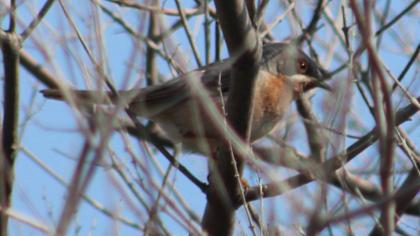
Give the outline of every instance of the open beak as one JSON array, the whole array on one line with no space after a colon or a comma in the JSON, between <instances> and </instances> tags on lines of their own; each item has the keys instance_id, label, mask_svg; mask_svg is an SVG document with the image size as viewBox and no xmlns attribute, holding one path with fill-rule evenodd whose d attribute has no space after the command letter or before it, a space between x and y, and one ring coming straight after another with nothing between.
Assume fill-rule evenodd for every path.
<instances>
[{"instance_id":1,"label":"open beak","mask_svg":"<svg viewBox=\"0 0 420 236\"><path fill-rule=\"evenodd\" d=\"M308 91L310 90L318 87L323 89L329 92L332 92L332 88L327 84L319 78L317 78L311 77L311 80L305 83L303 91Z\"/></svg>"},{"instance_id":2,"label":"open beak","mask_svg":"<svg viewBox=\"0 0 420 236\"><path fill-rule=\"evenodd\" d=\"M325 82L321 81L317 80L319 81L314 81L314 86L317 87L321 88L327 91L332 92L332 88L327 84Z\"/></svg>"},{"instance_id":3,"label":"open beak","mask_svg":"<svg viewBox=\"0 0 420 236\"><path fill-rule=\"evenodd\" d=\"M318 87L330 92L332 92L332 88L327 84L325 83L325 79L327 79L331 77L331 75L325 70L321 67L318 67L317 75L315 79L314 77L313 80L307 85L308 89L307 87L308 90L313 88Z\"/></svg>"}]
</instances>

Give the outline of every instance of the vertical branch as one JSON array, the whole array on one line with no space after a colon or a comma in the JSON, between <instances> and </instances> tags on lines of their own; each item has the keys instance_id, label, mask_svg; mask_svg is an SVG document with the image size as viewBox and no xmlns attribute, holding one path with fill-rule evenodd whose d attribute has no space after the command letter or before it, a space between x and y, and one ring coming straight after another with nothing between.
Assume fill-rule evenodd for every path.
<instances>
[{"instance_id":1,"label":"vertical branch","mask_svg":"<svg viewBox=\"0 0 420 236\"><path fill-rule=\"evenodd\" d=\"M229 123L238 134L245 142L249 142L250 132L251 117L253 106L254 85L259 70L258 65L262 55L261 43L252 23L249 16L246 4L242 0L230 1L226 1L220 0L215 2L219 22L221 26L227 45L230 56L236 58L232 68L231 78L232 78L227 105L227 116ZM227 147L222 147L215 158L214 163L210 163L210 173L209 178L210 186L207 195L208 200L202 222L204 229L211 235L229 235L233 234L234 216L235 210L238 206L234 202L242 196L239 178L242 172L243 166L243 162L240 158L232 156Z\"/></svg>"},{"instance_id":2,"label":"vertical branch","mask_svg":"<svg viewBox=\"0 0 420 236\"><path fill-rule=\"evenodd\" d=\"M216 20L215 27L214 26L215 30L215 61L219 61L221 60L221 56L222 42L221 44L222 38L220 30L219 24Z\"/></svg>"},{"instance_id":3,"label":"vertical branch","mask_svg":"<svg viewBox=\"0 0 420 236\"><path fill-rule=\"evenodd\" d=\"M66 204L64 204L60 215L60 219L57 226L55 234L60 236L65 235L74 213L77 208L78 202L80 197L84 190L81 186L85 179L86 173L89 166L95 164L89 164L88 155L92 148L91 144L87 138L86 138L83 146L75 169L73 173L70 186L67 189L67 193Z\"/></svg>"},{"instance_id":4,"label":"vertical branch","mask_svg":"<svg viewBox=\"0 0 420 236\"><path fill-rule=\"evenodd\" d=\"M227 105L228 118L235 131L243 138L248 141L250 133L250 120L252 108L253 86L258 73L258 64L261 58L262 52L261 42L248 16L246 6L243 2L239 0L227 3L223 1L216 1L216 5L220 23L227 45L230 56L237 58L233 66L232 75L232 80L231 89Z\"/></svg>"},{"instance_id":5,"label":"vertical branch","mask_svg":"<svg viewBox=\"0 0 420 236\"><path fill-rule=\"evenodd\" d=\"M323 132L315 125L319 123L316 118L311 108L310 100L305 96L301 96L297 101L297 108L299 113L304 120L304 124L311 153L311 157L321 164L325 159L326 148L325 145L325 138ZM320 195L312 213L309 223L307 233L309 235L314 235L313 229L317 224L320 217L320 212L322 212L322 208L324 205L322 203L327 193L327 186L323 183L321 187ZM317 171L319 176L323 179L327 178L322 171Z\"/></svg>"},{"instance_id":6,"label":"vertical branch","mask_svg":"<svg viewBox=\"0 0 420 236\"><path fill-rule=\"evenodd\" d=\"M21 45L21 41L28 37L38 24L46 13L54 1L47 1L36 18L31 23L23 33L21 38L15 34L16 28L16 0L11 0L11 8L9 28L7 32L0 31L0 44L3 56L4 78L4 111L2 137L2 155L0 158L0 213L0 235L8 235L8 218L6 211L10 206L13 187L14 165L17 152L18 140L19 104L19 70L20 56L19 52Z\"/></svg>"},{"instance_id":7,"label":"vertical branch","mask_svg":"<svg viewBox=\"0 0 420 236\"><path fill-rule=\"evenodd\" d=\"M187 35L187 38L189 42L195 59L198 66L201 67L202 65L201 58L197 47L194 41L193 36L190 30L189 29L187 19L184 12L183 12L180 1L179 0L175 0L175 2L177 6L181 20L182 23L185 31Z\"/></svg>"},{"instance_id":8,"label":"vertical branch","mask_svg":"<svg viewBox=\"0 0 420 236\"><path fill-rule=\"evenodd\" d=\"M409 207L418 193L420 189L417 184L417 187L413 187L420 181L420 174L418 170L418 166L420 165L420 158L419 154L416 150L415 145L411 143L411 142L405 133L401 128L397 128L398 131L396 137L402 147L403 152L408 156L412 158L413 166L408 175L403 183L396 192L396 195L399 196L396 200L394 223L396 225L402 215ZM382 235L383 231L381 224L376 224L372 230L369 235Z\"/></svg>"},{"instance_id":9,"label":"vertical branch","mask_svg":"<svg viewBox=\"0 0 420 236\"><path fill-rule=\"evenodd\" d=\"M156 50L149 46L147 47L146 56L146 72L147 84L150 85L156 84L158 76L156 66L156 59L155 61L156 55ZM159 14L158 14L154 12L150 12L149 22L148 37L150 39L157 45L158 43L156 39L159 33ZM157 0L153 2L156 7L159 7L161 1Z\"/></svg>"},{"instance_id":10,"label":"vertical branch","mask_svg":"<svg viewBox=\"0 0 420 236\"><path fill-rule=\"evenodd\" d=\"M385 198L393 193L392 176L394 153L395 145L393 140L394 134L394 116L391 101L390 92L387 86L382 68L380 65L378 55L374 49L371 40L370 10L371 8L369 1L364 1L364 7L365 9L363 18L355 1L349 1L356 20L357 25L362 36L363 46L367 49L369 61L372 68L373 99L374 103L375 117L379 134L379 151L381 158L380 175L382 188L384 193ZM388 202L383 205L382 212L380 219L385 235L390 235L394 229L394 217L395 211L393 202Z\"/></svg>"},{"instance_id":11,"label":"vertical branch","mask_svg":"<svg viewBox=\"0 0 420 236\"><path fill-rule=\"evenodd\" d=\"M11 0L11 8L10 17L9 28L8 32L13 33L11 32L15 32L16 28L16 0Z\"/></svg>"},{"instance_id":12,"label":"vertical branch","mask_svg":"<svg viewBox=\"0 0 420 236\"><path fill-rule=\"evenodd\" d=\"M91 129L92 132L87 133L84 143L79 156L77 164L71 178L71 183L67 190L66 200L60 215L55 234L60 236L65 235L73 217L80 203L83 194L87 188L97 168L98 163L102 160L111 135L113 130L111 126L107 125L107 123L101 123L96 120L89 120L89 123L92 124ZM93 143L92 139L98 132L100 137L98 143Z\"/></svg>"},{"instance_id":13,"label":"vertical branch","mask_svg":"<svg viewBox=\"0 0 420 236\"><path fill-rule=\"evenodd\" d=\"M17 47L18 47L12 33L8 37L9 39L2 42L2 51L4 59L5 82L4 89L4 108L3 139L3 150L5 155L5 159L10 163L8 164L13 164L15 156L17 136L18 116L19 93L19 82L18 80L19 76L18 72L19 56Z\"/></svg>"},{"instance_id":14,"label":"vertical branch","mask_svg":"<svg viewBox=\"0 0 420 236\"><path fill-rule=\"evenodd\" d=\"M313 113L309 99L306 97L300 97L297 101L297 107L300 114L304 120L304 125L307 135L307 137L311 152L311 156L318 162L323 162L325 159L325 154L326 150L325 143L325 137L322 131L319 127L317 127L318 122L314 113Z\"/></svg>"},{"instance_id":15,"label":"vertical branch","mask_svg":"<svg viewBox=\"0 0 420 236\"><path fill-rule=\"evenodd\" d=\"M210 24L211 24L209 16L209 10L208 1L206 0L204 2L204 34L205 40L204 44L205 52L205 63L208 64L210 63L210 57L211 41L211 37Z\"/></svg>"},{"instance_id":16,"label":"vertical branch","mask_svg":"<svg viewBox=\"0 0 420 236\"><path fill-rule=\"evenodd\" d=\"M20 41L15 32L16 17L15 14L16 1L11 1L12 8L9 28L8 32L0 32L0 41L3 57L3 64L5 76L4 85L4 111L2 137L2 148L3 154L0 158L0 210L0 235L8 235L8 217L5 210L10 207L12 190L13 188L13 173L14 163L16 156L18 143L19 99L19 55Z\"/></svg>"}]
</instances>

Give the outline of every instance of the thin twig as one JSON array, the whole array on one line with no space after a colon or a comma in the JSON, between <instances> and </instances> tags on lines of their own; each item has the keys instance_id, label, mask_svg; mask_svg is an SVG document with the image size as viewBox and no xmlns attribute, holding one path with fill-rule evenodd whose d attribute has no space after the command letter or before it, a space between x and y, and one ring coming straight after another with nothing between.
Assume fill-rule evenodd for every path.
<instances>
[{"instance_id":1,"label":"thin twig","mask_svg":"<svg viewBox=\"0 0 420 236\"><path fill-rule=\"evenodd\" d=\"M263 38L276 26L287 16L287 14L294 9L296 3L294 0L284 12L283 14L279 16L272 22L268 25L264 31L260 33L260 37Z\"/></svg>"},{"instance_id":2,"label":"thin twig","mask_svg":"<svg viewBox=\"0 0 420 236\"><path fill-rule=\"evenodd\" d=\"M198 179L184 166L177 161L160 143L153 143L155 146L171 164L172 165L176 168L183 174L203 192L206 192L208 187L207 184L204 183ZM143 132L145 129L142 124L138 121L135 114L128 110L126 110L127 113L131 119L134 123L137 129Z\"/></svg>"},{"instance_id":3,"label":"thin twig","mask_svg":"<svg viewBox=\"0 0 420 236\"><path fill-rule=\"evenodd\" d=\"M250 226L249 227L253 235L256 236L255 227L253 223L253 215L250 210L249 207L251 205L247 204L246 205L246 201L244 191L244 186L243 186L240 172L238 169L237 163L235 159L235 155L233 149L232 144L229 140L228 144L228 148L234 172L234 176L235 176L239 184L240 194L241 199L242 199L245 210L247 216L248 222ZM223 115L226 116L226 113L224 99L222 91L222 87L221 76L219 73L218 86L219 99L221 100L221 110ZM224 120L224 127L227 133L227 131L228 124L226 119L226 117Z\"/></svg>"},{"instance_id":4,"label":"thin twig","mask_svg":"<svg viewBox=\"0 0 420 236\"><path fill-rule=\"evenodd\" d=\"M17 211L12 208L3 209L1 205L0 207L0 211L8 216L13 219L24 224L25 226L29 226L34 229L38 230L46 235L52 235L53 231L53 227L52 226L48 226L46 223L42 222L37 218L32 217L28 215L23 214Z\"/></svg>"},{"instance_id":5,"label":"thin twig","mask_svg":"<svg viewBox=\"0 0 420 236\"><path fill-rule=\"evenodd\" d=\"M22 41L24 41L29 37L32 32L37 26L48 12L50 8L55 1L56 0L47 0L41 9L38 14L32 21L28 26L21 34Z\"/></svg>"},{"instance_id":6,"label":"thin twig","mask_svg":"<svg viewBox=\"0 0 420 236\"><path fill-rule=\"evenodd\" d=\"M415 7L417 3L419 3L420 0L415 0L413 1L395 17L392 20L386 24L381 28L377 31L376 30L375 36L377 36L384 32L384 31L390 27L395 23L403 16L408 12L414 7Z\"/></svg>"},{"instance_id":7,"label":"thin twig","mask_svg":"<svg viewBox=\"0 0 420 236\"><path fill-rule=\"evenodd\" d=\"M180 13L180 16L182 21L183 27L186 33L188 41L190 45L195 59L198 67L201 67L202 65L201 58L199 54L198 49L195 42L194 41L193 36L190 30L189 29L188 23L185 15L183 11L180 3L179 0L175 0L175 2Z\"/></svg>"},{"instance_id":8,"label":"thin twig","mask_svg":"<svg viewBox=\"0 0 420 236\"><path fill-rule=\"evenodd\" d=\"M412 196L412 193L418 191L420 187L420 181L412 183L406 188L402 190L385 197L380 201L367 206L362 207L360 208L338 216L333 216L326 219L318 225L318 233L324 228L331 225L339 223L348 219L353 219L359 216L372 213L376 210L383 207L384 205L389 204L394 201L404 201L408 197ZM379 234L382 235L384 234Z\"/></svg>"},{"instance_id":9,"label":"thin twig","mask_svg":"<svg viewBox=\"0 0 420 236\"><path fill-rule=\"evenodd\" d=\"M105 215L113 219L115 219L126 225L131 227L135 229L142 230L138 222L132 221L122 216L115 214L115 212L106 208L98 202L88 196L84 193L82 193L81 197L90 205L94 208L101 212ZM20 150L40 167L49 175L61 185L66 188L68 188L70 183L66 183L66 182L63 177L62 177L52 169L49 167L44 163L25 147L24 146L20 146Z\"/></svg>"},{"instance_id":10,"label":"thin twig","mask_svg":"<svg viewBox=\"0 0 420 236\"><path fill-rule=\"evenodd\" d=\"M296 40L297 44L300 45L303 41L304 40L308 40L316 30L319 19L320 20L323 10L324 0L318 0L317 4L315 9L311 20L307 27L304 29L303 29L302 33Z\"/></svg>"},{"instance_id":11,"label":"thin twig","mask_svg":"<svg viewBox=\"0 0 420 236\"><path fill-rule=\"evenodd\" d=\"M359 31L361 33L363 45L366 49L368 53L369 64L371 67L372 81L373 87L372 91L374 106L375 118L379 134L379 151L381 155L380 178L385 197L391 195L393 191L393 177L392 173L394 160L395 143L393 142L394 132L394 118L393 109L391 101L391 94L388 90L384 74L380 65L380 60L378 55L374 49L371 40L371 30L370 11L371 5L368 1L364 1L364 14L363 17L355 0L349 1L356 20ZM385 229L384 234L389 235L394 231L393 218L395 214L392 203L383 205L382 213L380 219L382 225Z\"/></svg>"},{"instance_id":12,"label":"thin twig","mask_svg":"<svg viewBox=\"0 0 420 236\"><path fill-rule=\"evenodd\" d=\"M416 61L420 51L420 42L417 46L415 51L411 56L409 60L401 73L398 77L397 81L399 82L403 81L402 80L405 76L408 71L415 61ZM396 82L395 82L392 87L392 93L398 85Z\"/></svg>"},{"instance_id":13,"label":"thin twig","mask_svg":"<svg viewBox=\"0 0 420 236\"><path fill-rule=\"evenodd\" d=\"M135 37L135 39L140 40L146 43L148 47L149 47L155 50L158 54L160 56L168 62L177 70L179 70L179 67L173 60L170 56L166 55L154 41L148 38L143 35L139 34L120 17L115 14L97 0L91 0L100 7L102 11L112 19L131 35ZM163 37L162 36L156 38L157 41L161 41Z\"/></svg>"},{"instance_id":14,"label":"thin twig","mask_svg":"<svg viewBox=\"0 0 420 236\"><path fill-rule=\"evenodd\" d=\"M349 147L344 151L323 163L322 169L326 170L327 173L333 174L335 170L341 168L343 164L343 161L348 162L355 158L357 155L370 146L378 139L379 135L377 132L377 126L356 142ZM271 197L280 195L284 193L284 189L279 188L279 186L289 186L288 190L296 188L308 183L314 180L314 178L305 174L301 174L289 178L283 181L267 184L262 187L263 191L262 192L263 196L261 196L260 191L260 186L251 187L247 189L246 194L245 192L247 201L252 201L262 198ZM409 105L399 110L396 114L396 119L395 126L398 126L409 119L412 115L419 111L414 105L410 104ZM416 99L420 102L420 96Z\"/></svg>"},{"instance_id":15,"label":"thin twig","mask_svg":"<svg viewBox=\"0 0 420 236\"><path fill-rule=\"evenodd\" d=\"M117 91L113 85L110 79L105 74L103 68L95 59L92 53L77 27L75 23L63 3L62 0L59 0L60 5L68 21L72 27L79 41L84 49L90 60L101 77L104 81L107 86L110 90L112 94L117 95Z\"/></svg>"},{"instance_id":16,"label":"thin twig","mask_svg":"<svg viewBox=\"0 0 420 236\"><path fill-rule=\"evenodd\" d=\"M152 13L163 14L171 16L177 16L181 15L179 9L163 9L157 6L148 5L131 1L125 0L106 0L108 1L119 5L124 7L128 7L144 11L149 11ZM203 8L201 7L196 7L198 8L184 9L183 11L186 16L191 16L198 15L203 13ZM213 9L209 9L210 14L211 13L212 17L215 17L215 10Z\"/></svg>"}]
</instances>

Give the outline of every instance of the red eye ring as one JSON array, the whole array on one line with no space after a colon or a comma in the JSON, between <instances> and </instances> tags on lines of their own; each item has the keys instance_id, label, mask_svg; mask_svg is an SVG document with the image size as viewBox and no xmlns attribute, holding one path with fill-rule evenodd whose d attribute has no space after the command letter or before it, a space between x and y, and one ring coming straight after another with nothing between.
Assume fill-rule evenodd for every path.
<instances>
[{"instance_id":1,"label":"red eye ring","mask_svg":"<svg viewBox=\"0 0 420 236\"><path fill-rule=\"evenodd\" d=\"M298 61L297 68L300 73L306 73L307 69L308 71L309 65L306 60L302 59L301 59L299 60Z\"/></svg>"}]
</instances>

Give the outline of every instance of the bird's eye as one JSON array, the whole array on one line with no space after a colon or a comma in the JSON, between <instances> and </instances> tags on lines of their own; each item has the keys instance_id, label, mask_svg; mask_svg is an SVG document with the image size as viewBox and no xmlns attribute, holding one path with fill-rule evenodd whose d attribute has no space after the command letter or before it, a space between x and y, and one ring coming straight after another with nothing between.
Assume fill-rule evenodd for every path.
<instances>
[{"instance_id":1,"label":"bird's eye","mask_svg":"<svg viewBox=\"0 0 420 236\"><path fill-rule=\"evenodd\" d=\"M301 59L299 60L298 60L297 64L297 68L298 72L302 73L302 74L306 73L309 67L308 62L305 60Z\"/></svg>"}]
</instances>

